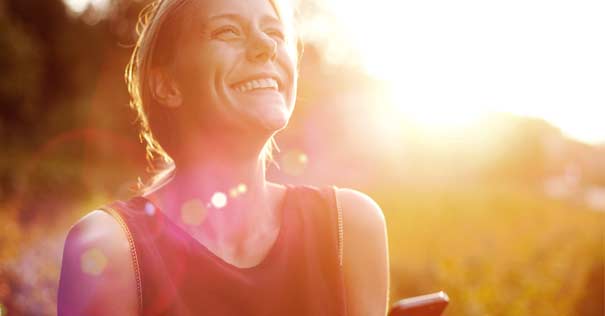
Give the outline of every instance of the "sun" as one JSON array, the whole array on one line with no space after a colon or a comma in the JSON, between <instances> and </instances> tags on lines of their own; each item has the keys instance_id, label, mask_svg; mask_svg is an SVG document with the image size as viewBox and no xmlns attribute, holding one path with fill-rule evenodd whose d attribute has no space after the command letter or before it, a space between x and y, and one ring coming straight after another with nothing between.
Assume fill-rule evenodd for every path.
<instances>
[{"instance_id":1,"label":"sun","mask_svg":"<svg viewBox=\"0 0 605 316\"><path fill-rule=\"evenodd\" d=\"M407 91L405 87L395 84L391 89L390 106L392 107L392 111L399 116L420 126L436 130L447 130L463 128L477 122L492 112L491 108L487 106L483 106L470 102L466 103L445 97L441 97L437 94L431 96L413 92Z\"/></svg>"},{"instance_id":2,"label":"sun","mask_svg":"<svg viewBox=\"0 0 605 316\"><path fill-rule=\"evenodd\" d=\"M334 20L316 27L318 35L309 34L310 39L326 47L326 59L349 61L348 56L363 67L369 76L388 82L393 86L393 108L405 117L440 130L468 124L485 114L494 112L541 118L558 127L568 136L587 143L605 143L605 94L602 89L605 85L605 42L597 40L603 36L599 32L605 28L605 3L601 1L588 2L583 6L569 6L561 2L533 1L481 2L467 0L453 2L444 0L432 1L399 1L377 0L372 3L341 0L317 0Z\"/></svg>"},{"instance_id":3,"label":"sun","mask_svg":"<svg viewBox=\"0 0 605 316\"><path fill-rule=\"evenodd\" d=\"M69 9L71 11L77 14L81 14L90 6L91 6L97 9L106 9L109 4L109 0L62 0Z\"/></svg>"}]
</instances>

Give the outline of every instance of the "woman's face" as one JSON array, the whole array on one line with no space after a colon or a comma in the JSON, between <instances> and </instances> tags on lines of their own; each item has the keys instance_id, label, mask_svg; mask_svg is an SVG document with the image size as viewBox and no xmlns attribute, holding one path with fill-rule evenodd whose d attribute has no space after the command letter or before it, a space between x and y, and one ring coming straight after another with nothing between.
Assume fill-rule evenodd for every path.
<instances>
[{"instance_id":1,"label":"woman's face","mask_svg":"<svg viewBox=\"0 0 605 316\"><path fill-rule=\"evenodd\" d=\"M258 131L269 135L286 126L293 110L297 87L296 52L295 41L288 26L282 23L270 2L266 0L204 0L190 2L185 9L184 15L191 15L191 21L185 23L186 27L175 55L174 74L186 113L193 113L193 123L247 131Z\"/></svg>"}]
</instances>

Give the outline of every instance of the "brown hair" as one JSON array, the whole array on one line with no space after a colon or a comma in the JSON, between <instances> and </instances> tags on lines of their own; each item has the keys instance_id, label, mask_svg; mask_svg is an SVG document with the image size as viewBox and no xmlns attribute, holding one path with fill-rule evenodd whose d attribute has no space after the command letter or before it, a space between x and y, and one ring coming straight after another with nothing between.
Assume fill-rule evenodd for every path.
<instances>
[{"instance_id":1,"label":"brown hair","mask_svg":"<svg viewBox=\"0 0 605 316\"><path fill-rule=\"evenodd\" d=\"M145 144L147 165L146 171L151 174L150 178L144 182L138 177L136 191L143 192L158 186L168 181L174 174L176 166L174 161L162 146L152 131L152 127L162 137L161 129L162 125L154 120L166 119L166 115L159 115L155 113L160 111L160 107L154 106L155 101L149 87L147 77L152 65L169 62L174 56L174 46L167 42L178 40L180 28L177 21L174 17L188 0L154 0L141 11L136 27L138 38L132 53L130 60L125 69L125 78L130 98L129 106L136 112L140 128L139 135L140 142ZM267 163L275 162L273 158L273 148L279 150L273 136L266 143L263 150L263 160ZM276 0L268 0L276 11L280 19L285 19L293 25L293 16L284 16L284 8L279 6ZM298 36L298 56L299 62L303 49L302 42ZM169 29L171 34L177 34L177 36L164 36ZM292 15L295 10L291 10Z\"/></svg>"}]
</instances>

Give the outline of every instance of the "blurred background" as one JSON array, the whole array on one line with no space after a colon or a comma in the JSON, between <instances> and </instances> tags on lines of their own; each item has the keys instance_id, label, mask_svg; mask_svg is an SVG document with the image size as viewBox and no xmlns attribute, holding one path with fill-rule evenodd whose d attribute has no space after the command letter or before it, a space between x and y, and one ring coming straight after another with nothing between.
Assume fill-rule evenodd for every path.
<instances>
[{"instance_id":1,"label":"blurred background","mask_svg":"<svg viewBox=\"0 0 605 316\"><path fill-rule=\"evenodd\" d=\"M288 128L278 135L277 164L268 169L270 180L287 183L351 187L367 193L381 205L387 222L391 269L390 301L443 290L452 298L445 316L504 315L604 315L605 285L605 40L605 5L598 1L509 1L494 3L482 1L385 1L301 0L299 4L300 26L306 43L296 110ZM129 108L123 72L135 40L134 26L139 10L149 1L117 0L0 0L0 305L0 315L54 315L63 243L69 227L85 214L110 200L128 197L137 177L146 175L144 149L138 139L134 113Z\"/></svg>"}]
</instances>

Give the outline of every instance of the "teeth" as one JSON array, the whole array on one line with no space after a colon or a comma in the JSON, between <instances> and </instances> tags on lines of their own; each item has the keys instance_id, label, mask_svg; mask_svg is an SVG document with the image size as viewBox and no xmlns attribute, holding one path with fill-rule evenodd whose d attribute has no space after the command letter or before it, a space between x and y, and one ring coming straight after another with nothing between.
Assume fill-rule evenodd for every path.
<instances>
[{"instance_id":1,"label":"teeth","mask_svg":"<svg viewBox=\"0 0 605 316\"><path fill-rule=\"evenodd\" d=\"M267 88L278 89L278 86L277 81L271 78L263 78L261 79L257 79L248 81L240 84L235 87L235 90L239 92L246 92L255 89L262 89Z\"/></svg>"}]
</instances>

